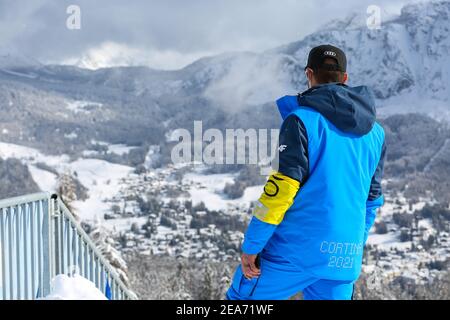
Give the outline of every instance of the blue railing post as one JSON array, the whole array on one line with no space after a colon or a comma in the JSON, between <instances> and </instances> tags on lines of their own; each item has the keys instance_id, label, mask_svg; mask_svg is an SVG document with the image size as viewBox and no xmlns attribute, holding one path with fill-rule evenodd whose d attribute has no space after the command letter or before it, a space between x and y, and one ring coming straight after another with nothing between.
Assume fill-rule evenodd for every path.
<instances>
[{"instance_id":1,"label":"blue railing post","mask_svg":"<svg viewBox=\"0 0 450 320\"><path fill-rule=\"evenodd\" d=\"M52 266L51 255L51 247L50 224L50 201L43 201L43 214L42 231L42 235L43 243L42 241L43 251L43 270L41 288L42 286L41 295L44 297L50 294L51 286L51 275L52 271L51 264Z\"/></svg>"},{"instance_id":2,"label":"blue railing post","mask_svg":"<svg viewBox=\"0 0 450 320\"><path fill-rule=\"evenodd\" d=\"M50 216L51 226L53 229L51 233L51 238L54 244L53 249L54 247L54 253L52 258L54 262L55 275L62 273L61 266L62 264L60 258L61 244L59 240L60 230L60 226L59 221L60 217L56 194L52 194L50 198L51 204Z\"/></svg>"}]
</instances>

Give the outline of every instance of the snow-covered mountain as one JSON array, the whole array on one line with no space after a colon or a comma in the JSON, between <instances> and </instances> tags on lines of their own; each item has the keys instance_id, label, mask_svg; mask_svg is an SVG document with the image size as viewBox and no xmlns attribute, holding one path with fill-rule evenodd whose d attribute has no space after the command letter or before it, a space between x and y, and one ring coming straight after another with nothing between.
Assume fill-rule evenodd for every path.
<instances>
[{"instance_id":1,"label":"snow-covered mountain","mask_svg":"<svg viewBox=\"0 0 450 320\"><path fill-rule=\"evenodd\" d=\"M354 85L365 84L370 85L374 90L381 106L389 106L398 102L389 103L389 98L403 96L428 104L423 112L435 105L426 101L441 101L444 107L448 106L450 74L449 56L450 52L449 22L450 8L450 1L439 1L406 5L398 16L382 22L380 29L370 29L352 16L346 20L330 23L325 29L317 31L301 40L261 53L239 52L220 55L201 59L183 69L176 71L161 71L138 67L109 68L90 71L74 67L54 66L42 67L22 58L12 62L10 56L3 57L0 53L0 68L6 58L9 62L10 70L12 65L22 73L15 74L0 72L0 78L26 83L44 90L56 89L59 93L68 95L76 89L85 90L86 84L103 92L108 89L120 90L132 96L139 96L145 94L156 99L166 95L178 96L195 95L204 97L231 110L240 110L246 106L269 102L284 94L298 92L305 88L303 68L306 62L307 54L312 47L324 43L331 43L344 49L348 57L349 83ZM25 75L35 74L36 78L19 77Z\"/></svg>"},{"instance_id":2,"label":"snow-covered mountain","mask_svg":"<svg viewBox=\"0 0 450 320\"><path fill-rule=\"evenodd\" d=\"M450 88L448 84L450 80L450 45L449 28L450 2L445 1L408 5L403 8L400 16L383 22L380 30L371 30L364 26L356 27L351 24L343 29L330 29L313 34L300 41L278 48L275 52L283 53L300 61L304 60L310 48L316 44L325 42L334 44L342 48L348 54L348 71L351 84L368 84L374 89L376 96L382 100L397 96L413 96L419 104L430 100L438 100L444 102L448 109L448 99L450 95ZM406 104L403 109L397 112L409 111ZM389 102L381 101L379 105L389 105ZM433 104L428 104L426 108L431 108Z\"/></svg>"},{"instance_id":3,"label":"snow-covered mountain","mask_svg":"<svg viewBox=\"0 0 450 320\"><path fill-rule=\"evenodd\" d=\"M270 101L287 92L294 93L305 88L306 83L303 70L309 50L318 44L329 43L338 46L346 52L348 59L349 85L367 84L374 89L380 107L392 105L399 102L388 98L403 97L426 104L422 111L427 112L439 101L448 108L450 93L450 38L449 34L450 22L450 1L406 5L400 15L381 22L381 29L370 29L364 24L360 26L354 16L349 16L348 21L342 21L329 24L327 28L314 33L301 40L268 51L261 54L247 54L243 53L211 58L193 65L195 79L203 79L206 94L221 99L228 96L227 105L237 101L241 104ZM408 106L404 105L402 110L397 107L396 112L409 112ZM196 71L194 66L204 66Z\"/></svg>"}]
</instances>

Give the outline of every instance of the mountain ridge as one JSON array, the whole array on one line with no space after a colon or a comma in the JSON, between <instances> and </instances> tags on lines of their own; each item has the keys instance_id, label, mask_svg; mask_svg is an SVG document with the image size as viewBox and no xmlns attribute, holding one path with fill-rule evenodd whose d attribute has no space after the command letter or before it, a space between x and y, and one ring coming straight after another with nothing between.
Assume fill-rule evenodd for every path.
<instances>
[{"instance_id":1,"label":"mountain ridge","mask_svg":"<svg viewBox=\"0 0 450 320\"><path fill-rule=\"evenodd\" d=\"M178 128L192 129L193 120L203 120L204 127L227 128L278 128L281 121L274 107L274 100L285 94L294 94L307 88L303 69L309 48L320 43L333 43L343 48L348 55L350 84L365 84L373 88L377 97L378 114L420 112L437 118L450 120L449 96L450 66L446 58L450 52L450 38L448 34L450 10L450 1L440 1L422 4L405 6L398 18L382 23L381 30L371 30L363 26L349 30L324 30L308 35L301 40L260 53L248 52L225 53L200 59L182 69L173 71L156 70L145 67L120 67L89 70L72 66L44 65L5 68L0 66L0 114L3 126L9 134L1 134L0 139L6 142L23 143L43 149L47 152L76 154L93 147L91 140L104 141L114 144L125 144L146 148L150 145L165 145L166 132ZM76 134L76 139L63 138Z\"/></svg>"},{"instance_id":2,"label":"mountain ridge","mask_svg":"<svg viewBox=\"0 0 450 320\"><path fill-rule=\"evenodd\" d=\"M347 53L349 64L350 84L368 84L373 88L377 97L382 100L407 92L417 91L419 94L447 101L450 93L444 84L450 82L450 66L446 61L450 48L449 27L450 1L435 1L428 3L409 4L403 7L399 16L382 22L380 30L371 30L363 25L358 27L341 29L337 26L315 32L300 40L259 53L249 52L230 52L202 58L179 70L166 71L153 69L146 67L115 67L99 69L92 71L71 66L47 66L37 65L25 68L16 66L12 69L25 75L35 75L37 80L50 81L78 80L108 86L113 86L115 81L132 93L138 94L145 89L151 91L155 97L170 93L176 94L197 93L209 97L219 92L224 92L223 96L242 95L230 102L244 104L262 103L272 100L283 91L291 92L305 86L303 71L308 51L314 46L320 43L331 43L341 47ZM269 94L260 96L263 89L270 90ZM20 81L19 76L10 75L12 79ZM171 90L163 90L167 86Z\"/></svg>"}]
</instances>

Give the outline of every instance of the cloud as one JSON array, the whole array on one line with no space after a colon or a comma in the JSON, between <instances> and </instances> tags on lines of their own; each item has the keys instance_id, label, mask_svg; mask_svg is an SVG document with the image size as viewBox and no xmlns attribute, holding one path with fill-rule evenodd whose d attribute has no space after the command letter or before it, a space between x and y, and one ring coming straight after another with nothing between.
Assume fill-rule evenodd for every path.
<instances>
[{"instance_id":1,"label":"cloud","mask_svg":"<svg viewBox=\"0 0 450 320\"><path fill-rule=\"evenodd\" d=\"M386 12L399 11L402 5L413 1L401 0L351 0L343 2L323 0L314 1L300 0L229 0L225 1L199 0L135 0L126 2L122 0L36 0L32 1L20 0L0 0L0 46L13 48L44 62L78 62L87 64L91 67L122 64L144 64L155 68L172 69L181 67L204 55L216 54L226 51L261 51L293 41L299 40L330 20L343 18L351 12L359 12L364 14L368 5L373 4L379 5ZM73 3L81 7L81 30L66 29L66 8Z\"/></svg>"},{"instance_id":2,"label":"cloud","mask_svg":"<svg viewBox=\"0 0 450 320\"><path fill-rule=\"evenodd\" d=\"M129 45L106 41L95 47L91 48L84 52L62 60L52 61L52 63L58 63L77 66L88 69L95 69L113 66L146 66L157 69L168 70L180 69L193 61L205 56L213 54L209 52L201 52L184 54L180 52L172 50L163 50L132 47Z\"/></svg>"},{"instance_id":3,"label":"cloud","mask_svg":"<svg viewBox=\"0 0 450 320\"><path fill-rule=\"evenodd\" d=\"M262 104L268 101L273 101L285 92L294 90L289 74L278 72L285 66L286 62L284 59L278 56L266 55L242 54L231 61L231 64L227 64L227 70L223 71L224 76L215 81L209 85L205 92L205 96L224 106L229 111L235 111L240 109L246 105L257 105Z\"/></svg>"}]
</instances>

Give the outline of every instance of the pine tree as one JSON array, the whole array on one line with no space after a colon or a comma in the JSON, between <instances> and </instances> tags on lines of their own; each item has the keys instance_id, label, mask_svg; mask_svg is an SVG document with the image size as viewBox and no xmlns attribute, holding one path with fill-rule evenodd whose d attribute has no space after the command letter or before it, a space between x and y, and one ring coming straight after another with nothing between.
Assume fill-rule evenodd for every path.
<instances>
[{"instance_id":1,"label":"pine tree","mask_svg":"<svg viewBox=\"0 0 450 320\"><path fill-rule=\"evenodd\" d=\"M209 300L214 299L213 294L214 296L215 286L214 280L215 282L216 278L215 271L207 262L203 270L203 278L201 283L199 295L199 299L204 300Z\"/></svg>"},{"instance_id":2,"label":"pine tree","mask_svg":"<svg viewBox=\"0 0 450 320\"><path fill-rule=\"evenodd\" d=\"M76 188L77 188L75 181L73 177L69 171L67 171L59 176L57 190L57 192L61 199L74 216L79 220L79 218L76 214L74 209L72 203L77 200Z\"/></svg>"},{"instance_id":3,"label":"pine tree","mask_svg":"<svg viewBox=\"0 0 450 320\"><path fill-rule=\"evenodd\" d=\"M171 285L171 290L174 294L173 299L176 300L191 300L192 296L188 289L190 280L189 272L186 267L183 263L179 263L177 267L177 271L176 276L170 279Z\"/></svg>"},{"instance_id":4,"label":"pine tree","mask_svg":"<svg viewBox=\"0 0 450 320\"><path fill-rule=\"evenodd\" d=\"M233 275L229 265L225 265L225 266L222 270L221 276L218 285L216 294L215 299L222 300L225 298L227 290L228 290L231 284L231 278Z\"/></svg>"}]
</instances>

